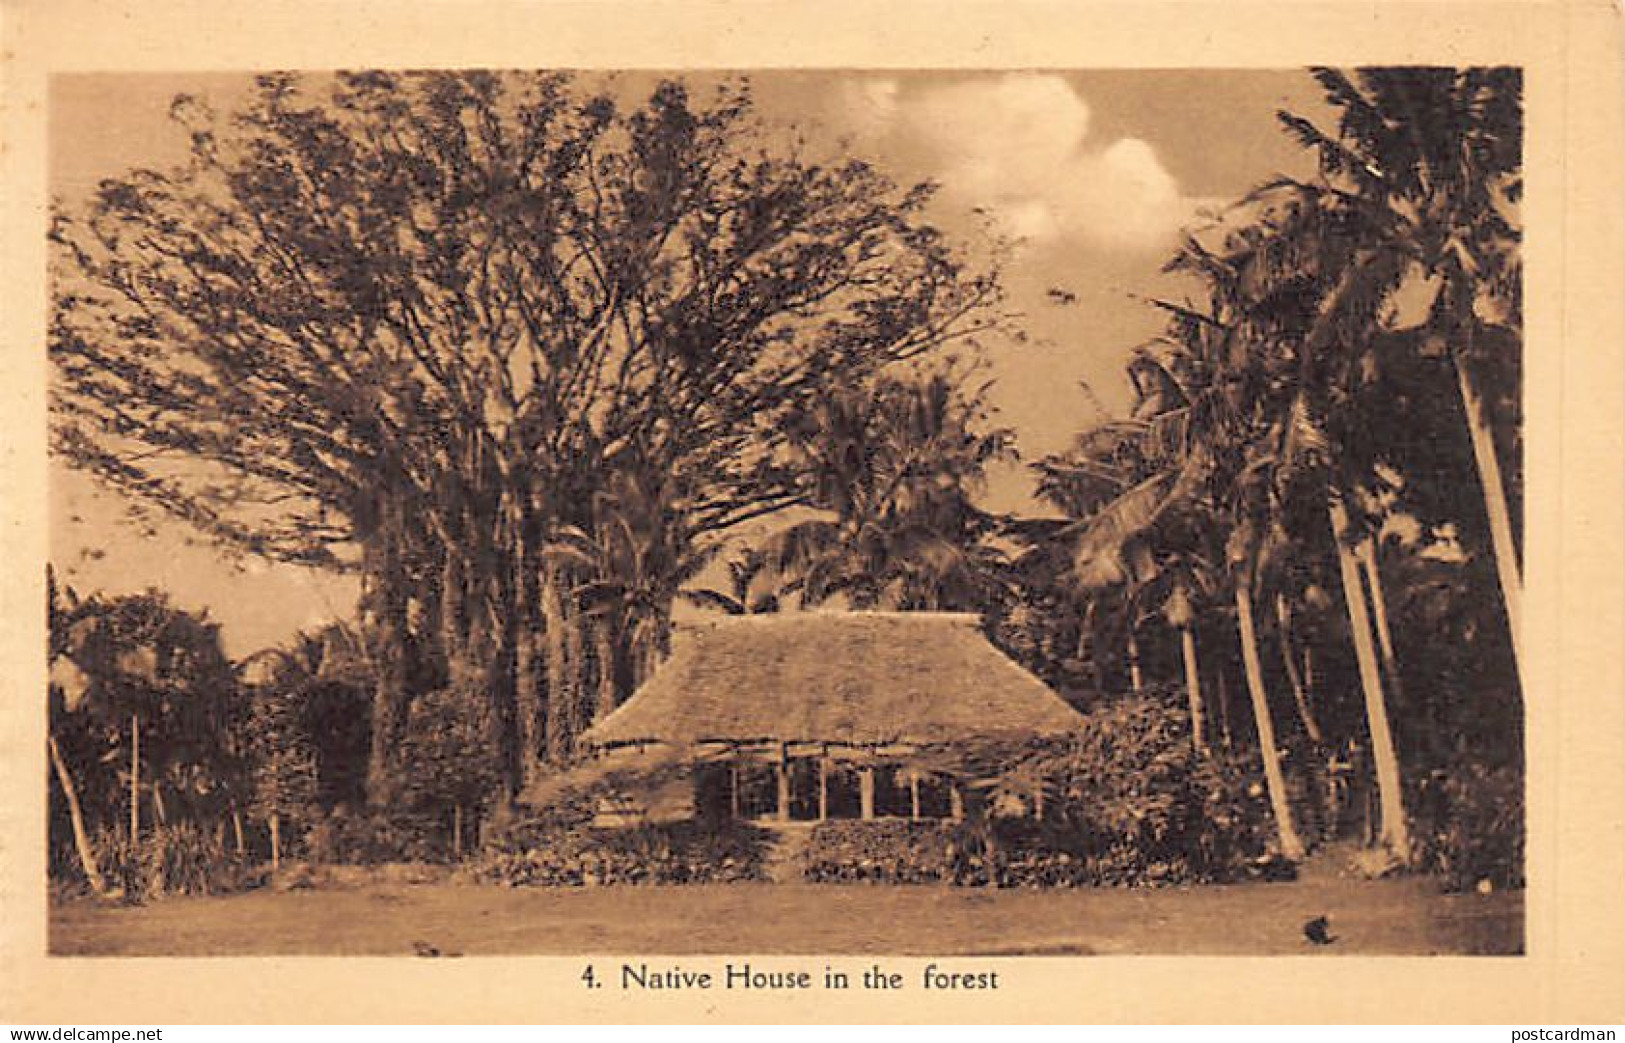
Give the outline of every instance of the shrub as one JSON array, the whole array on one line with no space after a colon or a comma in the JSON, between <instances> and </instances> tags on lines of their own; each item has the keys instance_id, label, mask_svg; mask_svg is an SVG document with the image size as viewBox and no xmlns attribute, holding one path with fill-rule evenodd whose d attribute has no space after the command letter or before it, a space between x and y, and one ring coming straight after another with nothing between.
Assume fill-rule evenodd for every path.
<instances>
[{"instance_id":1,"label":"shrub","mask_svg":"<svg viewBox=\"0 0 1625 1043\"><path fill-rule=\"evenodd\" d=\"M450 860L452 847L447 824L436 815L396 811L354 812L341 806L326 815L317 815L305 838L306 852L311 861L327 864L364 865L398 862L442 862Z\"/></svg>"},{"instance_id":2,"label":"shrub","mask_svg":"<svg viewBox=\"0 0 1625 1043\"><path fill-rule=\"evenodd\" d=\"M1484 881L1498 887L1524 886L1525 808L1523 773L1515 766L1494 766L1463 760L1434 773L1416 788L1411 798L1418 867L1437 875L1447 890L1469 890Z\"/></svg>"},{"instance_id":3,"label":"shrub","mask_svg":"<svg viewBox=\"0 0 1625 1043\"><path fill-rule=\"evenodd\" d=\"M1221 881L1259 872L1267 865L1275 833L1261 780L1241 760L1216 752L1204 757L1194 753L1182 692L1164 688L1121 698L1090 711L1073 737L1064 742L1029 743L1018 749L972 751L965 761L984 766L975 785L990 796L1010 787L1017 794L1042 787L1046 801L1044 821L996 816L997 800L984 798L982 810L963 826L955 875L962 882L1010 886L1095 884L1136 885Z\"/></svg>"},{"instance_id":4,"label":"shrub","mask_svg":"<svg viewBox=\"0 0 1625 1043\"><path fill-rule=\"evenodd\" d=\"M515 825L487 848L473 868L475 880L521 886L585 886L615 884L671 884L736 882L761 879L767 835L761 828L741 823L676 822L610 829L583 826L547 828L551 823L532 821Z\"/></svg>"},{"instance_id":5,"label":"shrub","mask_svg":"<svg viewBox=\"0 0 1625 1043\"><path fill-rule=\"evenodd\" d=\"M140 837L139 843L131 845L127 828L103 826L91 840L101 869L110 884L123 890L126 900L139 901L174 895L204 895L229 893L253 886L257 878L251 867L238 860L218 834L187 821L156 826Z\"/></svg>"},{"instance_id":6,"label":"shrub","mask_svg":"<svg viewBox=\"0 0 1625 1043\"><path fill-rule=\"evenodd\" d=\"M806 879L815 882L933 883L952 878L954 851L952 827L945 824L902 820L840 821L821 822L810 831L803 872Z\"/></svg>"}]
</instances>

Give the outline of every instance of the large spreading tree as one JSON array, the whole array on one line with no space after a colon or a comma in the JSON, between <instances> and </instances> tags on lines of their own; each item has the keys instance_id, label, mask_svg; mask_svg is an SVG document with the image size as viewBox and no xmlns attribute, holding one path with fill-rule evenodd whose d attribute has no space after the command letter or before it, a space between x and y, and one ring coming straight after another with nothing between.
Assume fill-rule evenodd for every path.
<instances>
[{"instance_id":1,"label":"large spreading tree","mask_svg":"<svg viewBox=\"0 0 1625 1043\"><path fill-rule=\"evenodd\" d=\"M616 488L661 488L667 563L639 598L668 604L690 556L737 522L809 501L817 489L786 446L787 417L805 415L829 387L862 383L879 370L998 326L996 278L961 255L923 218L929 188L901 189L863 161L812 161L764 134L744 85L728 84L697 100L678 82L662 82L634 108L563 75L372 72L321 77L263 75L240 110L222 118L186 96L173 109L192 137L189 159L176 170L138 170L104 183L87 206L57 213L51 352L56 371L53 449L122 492L267 559L360 572L375 683L370 787L376 800L388 797L411 697L442 688L481 693L510 792L536 773L543 751L565 755L583 722L595 661L584 625L648 624L647 612L592 612L591 572L547 552L568 534L613 532Z\"/></svg>"}]
</instances>

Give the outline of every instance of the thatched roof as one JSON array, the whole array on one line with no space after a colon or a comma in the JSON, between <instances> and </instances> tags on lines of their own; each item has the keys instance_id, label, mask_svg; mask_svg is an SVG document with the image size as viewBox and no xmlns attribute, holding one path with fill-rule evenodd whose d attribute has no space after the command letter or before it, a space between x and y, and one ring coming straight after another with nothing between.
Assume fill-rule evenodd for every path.
<instances>
[{"instance_id":1,"label":"thatched roof","mask_svg":"<svg viewBox=\"0 0 1625 1043\"><path fill-rule=\"evenodd\" d=\"M723 618L680 628L672 656L634 696L586 734L586 742L600 746L640 742L823 742L861 745L942 743L994 736L1054 735L1072 730L1080 716L1043 683L996 650L979 632L977 616L963 614L801 612Z\"/></svg>"}]
</instances>

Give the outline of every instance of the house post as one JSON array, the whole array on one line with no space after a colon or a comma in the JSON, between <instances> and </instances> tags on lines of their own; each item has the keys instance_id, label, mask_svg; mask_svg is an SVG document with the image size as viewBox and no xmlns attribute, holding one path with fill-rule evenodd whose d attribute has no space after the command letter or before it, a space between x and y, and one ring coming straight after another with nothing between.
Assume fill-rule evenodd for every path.
<instances>
[{"instance_id":1,"label":"house post","mask_svg":"<svg viewBox=\"0 0 1625 1043\"><path fill-rule=\"evenodd\" d=\"M731 811L732 818L736 820L740 817L739 764L739 752L735 746L730 763L730 789Z\"/></svg>"},{"instance_id":2,"label":"house post","mask_svg":"<svg viewBox=\"0 0 1625 1043\"><path fill-rule=\"evenodd\" d=\"M823 822L828 816L828 773L829 763L827 744L819 760L818 820Z\"/></svg>"},{"instance_id":3,"label":"house post","mask_svg":"<svg viewBox=\"0 0 1625 1043\"><path fill-rule=\"evenodd\" d=\"M860 797L861 819L870 820L875 817L875 783L873 766L865 766L860 773Z\"/></svg>"},{"instance_id":4,"label":"house post","mask_svg":"<svg viewBox=\"0 0 1625 1043\"><path fill-rule=\"evenodd\" d=\"M781 742L779 746L779 755L776 767L777 793L777 816L780 822L787 822L790 818L790 782L788 768L788 744Z\"/></svg>"},{"instance_id":5,"label":"house post","mask_svg":"<svg viewBox=\"0 0 1625 1043\"><path fill-rule=\"evenodd\" d=\"M950 783L950 816L955 821L962 821L965 816L965 812L962 794L958 782Z\"/></svg>"},{"instance_id":6,"label":"house post","mask_svg":"<svg viewBox=\"0 0 1625 1043\"><path fill-rule=\"evenodd\" d=\"M911 818L917 821L920 817L919 774L911 769L910 780Z\"/></svg>"}]
</instances>

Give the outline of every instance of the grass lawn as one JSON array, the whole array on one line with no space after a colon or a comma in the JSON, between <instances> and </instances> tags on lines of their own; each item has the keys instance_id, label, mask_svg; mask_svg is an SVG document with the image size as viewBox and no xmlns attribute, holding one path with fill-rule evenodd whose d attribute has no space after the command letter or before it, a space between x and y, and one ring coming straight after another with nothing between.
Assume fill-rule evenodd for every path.
<instances>
[{"instance_id":1,"label":"grass lawn","mask_svg":"<svg viewBox=\"0 0 1625 1043\"><path fill-rule=\"evenodd\" d=\"M1523 950L1522 893L1444 895L1427 879L1364 880L1327 876L1296 881L1153 890L990 891L964 888L753 884L676 887L523 888L451 883L249 893L227 897L170 899L141 907L103 907L87 901L66 902L51 911L51 952L61 955L409 955L428 945L447 955L745 954L1046 955L1131 954L1513 954ZM1302 936L1305 920L1328 915L1333 944L1314 946Z\"/></svg>"}]
</instances>

